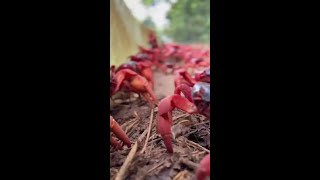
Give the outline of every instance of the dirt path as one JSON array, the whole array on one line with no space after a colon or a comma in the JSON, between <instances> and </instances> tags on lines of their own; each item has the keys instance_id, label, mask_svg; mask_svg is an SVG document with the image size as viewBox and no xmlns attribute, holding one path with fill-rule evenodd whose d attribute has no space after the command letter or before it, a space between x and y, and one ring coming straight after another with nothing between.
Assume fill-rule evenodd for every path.
<instances>
[{"instance_id":1,"label":"dirt path","mask_svg":"<svg viewBox=\"0 0 320 180\"><path fill-rule=\"evenodd\" d=\"M174 90L174 75L169 74L167 75L166 75L161 72L157 72L159 71L155 72L154 71L155 86L154 91L155 95L159 98L162 98L167 96L173 94Z\"/></svg>"}]
</instances>

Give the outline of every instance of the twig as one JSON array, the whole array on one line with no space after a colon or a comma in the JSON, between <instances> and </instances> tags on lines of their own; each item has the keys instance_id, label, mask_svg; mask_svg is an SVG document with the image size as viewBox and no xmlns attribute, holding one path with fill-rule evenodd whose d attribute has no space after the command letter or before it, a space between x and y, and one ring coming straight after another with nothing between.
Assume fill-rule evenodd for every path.
<instances>
[{"instance_id":1,"label":"twig","mask_svg":"<svg viewBox=\"0 0 320 180\"><path fill-rule=\"evenodd\" d=\"M187 143L189 143L209 153L211 152L209 150L194 142L187 139L186 138Z\"/></svg>"},{"instance_id":2,"label":"twig","mask_svg":"<svg viewBox=\"0 0 320 180\"><path fill-rule=\"evenodd\" d=\"M184 164L189 166L190 167L194 169L197 169L198 168L198 164L195 163L191 161L185 159L181 159L180 162Z\"/></svg>"},{"instance_id":3,"label":"twig","mask_svg":"<svg viewBox=\"0 0 320 180\"><path fill-rule=\"evenodd\" d=\"M163 162L162 162L158 164L149 170L148 171L147 173L149 173L156 169L165 163Z\"/></svg>"},{"instance_id":4,"label":"twig","mask_svg":"<svg viewBox=\"0 0 320 180\"><path fill-rule=\"evenodd\" d=\"M146 149L148 141L149 141L149 138L152 125L154 110L155 109L152 109L150 117L150 121L148 129L147 137L143 148L141 151L141 154L143 154Z\"/></svg>"},{"instance_id":5,"label":"twig","mask_svg":"<svg viewBox=\"0 0 320 180\"><path fill-rule=\"evenodd\" d=\"M127 170L130 164L133 159L138 147L138 143L136 142L130 151L125 161L121 167L117 175L116 176L115 180L123 180L124 178L125 173Z\"/></svg>"},{"instance_id":6,"label":"twig","mask_svg":"<svg viewBox=\"0 0 320 180\"><path fill-rule=\"evenodd\" d=\"M159 135L155 133L148 139L150 139L154 140L155 138L155 136Z\"/></svg>"},{"instance_id":7,"label":"twig","mask_svg":"<svg viewBox=\"0 0 320 180\"><path fill-rule=\"evenodd\" d=\"M161 140L161 138L155 138L157 139L153 139L153 140L149 142L151 144L157 141Z\"/></svg>"},{"instance_id":8,"label":"twig","mask_svg":"<svg viewBox=\"0 0 320 180\"><path fill-rule=\"evenodd\" d=\"M138 137L138 141L141 142L144 136L147 134L148 130L149 129L145 129L145 131Z\"/></svg>"},{"instance_id":9,"label":"twig","mask_svg":"<svg viewBox=\"0 0 320 180\"><path fill-rule=\"evenodd\" d=\"M185 174L186 176L187 172L185 169L184 171L180 171L173 179L173 180L184 179L185 179Z\"/></svg>"},{"instance_id":10,"label":"twig","mask_svg":"<svg viewBox=\"0 0 320 180\"><path fill-rule=\"evenodd\" d=\"M132 128L134 126L139 122L137 118L135 121L130 124L132 125L128 125L130 126L126 128L125 133L128 134L130 133L128 133Z\"/></svg>"},{"instance_id":11,"label":"twig","mask_svg":"<svg viewBox=\"0 0 320 180\"><path fill-rule=\"evenodd\" d=\"M180 118L190 116L190 114L183 114L175 117L173 117L173 121L174 121Z\"/></svg>"},{"instance_id":12,"label":"twig","mask_svg":"<svg viewBox=\"0 0 320 180\"><path fill-rule=\"evenodd\" d=\"M194 124L190 127L192 127L204 124L211 122L209 121L210 120L199 123Z\"/></svg>"}]
</instances>

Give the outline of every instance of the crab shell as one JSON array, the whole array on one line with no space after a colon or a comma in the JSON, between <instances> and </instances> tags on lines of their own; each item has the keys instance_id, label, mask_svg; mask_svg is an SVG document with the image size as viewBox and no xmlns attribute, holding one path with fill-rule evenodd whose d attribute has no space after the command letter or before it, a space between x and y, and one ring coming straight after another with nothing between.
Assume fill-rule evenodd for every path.
<instances>
[{"instance_id":1,"label":"crab shell","mask_svg":"<svg viewBox=\"0 0 320 180\"><path fill-rule=\"evenodd\" d=\"M139 68L137 62L133 61L129 61L128 63L122 64L121 67L120 65L116 71L117 72L121 70L122 69L129 69L135 72L139 72Z\"/></svg>"},{"instance_id":2,"label":"crab shell","mask_svg":"<svg viewBox=\"0 0 320 180\"><path fill-rule=\"evenodd\" d=\"M204 115L209 118L210 118L210 85L209 83L201 82L197 82L193 87L192 92L192 96L193 102L197 107L199 113Z\"/></svg>"},{"instance_id":3,"label":"crab shell","mask_svg":"<svg viewBox=\"0 0 320 180\"><path fill-rule=\"evenodd\" d=\"M136 61L136 62L149 60L149 56L145 53L138 53L137 55L131 56L130 57L131 61Z\"/></svg>"}]
</instances>

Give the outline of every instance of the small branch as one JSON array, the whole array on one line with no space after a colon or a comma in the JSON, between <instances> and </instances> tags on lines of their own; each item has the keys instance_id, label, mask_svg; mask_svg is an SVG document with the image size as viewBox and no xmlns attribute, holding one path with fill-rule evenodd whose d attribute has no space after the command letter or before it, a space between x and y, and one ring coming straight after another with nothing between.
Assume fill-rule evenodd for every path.
<instances>
[{"instance_id":1,"label":"small branch","mask_svg":"<svg viewBox=\"0 0 320 180\"><path fill-rule=\"evenodd\" d=\"M138 143L136 142L129 153L125 161L121 167L117 175L116 176L115 180L123 180L125 179L124 176L130 164L133 159L138 147Z\"/></svg>"},{"instance_id":2,"label":"small branch","mask_svg":"<svg viewBox=\"0 0 320 180\"><path fill-rule=\"evenodd\" d=\"M209 123L211 121L207 120L209 121L203 121L205 122L197 123L190 126L192 127L205 124Z\"/></svg>"},{"instance_id":3,"label":"small branch","mask_svg":"<svg viewBox=\"0 0 320 180\"><path fill-rule=\"evenodd\" d=\"M180 118L190 116L190 114L183 114L175 117L173 117L173 121L174 121Z\"/></svg>"},{"instance_id":4,"label":"small branch","mask_svg":"<svg viewBox=\"0 0 320 180\"><path fill-rule=\"evenodd\" d=\"M189 143L209 153L211 152L209 150L194 142L187 139L186 138L187 143Z\"/></svg>"},{"instance_id":5,"label":"small branch","mask_svg":"<svg viewBox=\"0 0 320 180\"><path fill-rule=\"evenodd\" d=\"M150 170L149 169L147 173L149 173L156 169L164 164L164 162L163 162L161 163L160 163L156 165L152 168Z\"/></svg>"},{"instance_id":6,"label":"small branch","mask_svg":"<svg viewBox=\"0 0 320 180\"><path fill-rule=\"evenodd\" d=\"M198 168L198 164L195 163L191 161L185 159L181 159L180 162L190 167L195 170Z\"/></svg>"},{"instance_id":7,"label":"small branch","mask_svg":"<svg viewBox=\"0 0 320 180\"><path fill-rule=\"evenodd\" d=\"M154 109L152 109L150 117L150 123L149 124L147 136L143 149L141 150L141 154L143 154L146 149L149 139L151 129L153 120Z\"/></svg>"},{"instance_id":8,"label":"small branch","mask_svg":"<svg viewBox=\"0 0 320 180\"><path fill-rule=\"evenodd\" d=\"M173 180L186 179L185 177L187 173L187 171L185 170L181 171L173 178Z\"/></svg>"}]
</instances>

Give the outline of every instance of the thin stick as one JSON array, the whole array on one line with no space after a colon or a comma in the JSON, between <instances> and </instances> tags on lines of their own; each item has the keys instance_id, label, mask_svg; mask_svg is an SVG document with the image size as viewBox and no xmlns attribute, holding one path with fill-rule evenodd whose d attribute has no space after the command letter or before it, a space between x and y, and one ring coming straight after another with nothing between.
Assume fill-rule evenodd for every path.
<instances>
[{"instance_id":1,"label":"thin stick","mask_svg":"<svg viewBox=\"0 0 320 180\"><path fill-rule=\"evenodd\" d=\"M187 173L187 171L186 170L179 172L173 179L173 180L184 179L186 179L184 177Z\"/></svg>"},{"instance_id":2,"label":"thin stick","mask_svg":"<svg viewBox=\"0 0 320 180\"><path fill-rule=\"evenodd\" d=\"M152 109L150 117L150 121L148 129L147 137L143 148L141 151L141 154L143 154L146 149L148 141L149 141L149 138L152 125L154 110L155 109Z\"/></svg>"},{"instance_id":3,"label":"thin stick","mask_svg":"<svg viewBox=\"0 0 320 180\"><path fill-rule=\"evenodd\" d=\"M209 150L194 142L187 139L186 140L187 142L205 151L209 153L211 152Z\"/></svg>"},{"instance_id":4,"label":"thin stick","mask_svg":"<svg viewBox=\"0 0 320 180\"><path fill-rule=\"evenodd\" d=\"M148 171L147 173L149 173L156 169L165 163L163 162L160 163L149 170Z\"/></svg>"},{"instance_id":5,"label":"thin stick","mask_svg":"<svg viewBox=\"0 0 320 180\"><path fill-rule=\"evenodd\" d=\"M189 114L183 114L175 117L173 117L173 121L174 121L180 118L190 116Z\"/></svg>"},{"instance_id":6,"label":"thin stick","mask_svg":"<svg viewBox=\"0 0 320 180\"><path fill-rule=\"evenodd\" d=\"M137 121L137 118L132 124L131 122L131 126L130 124L128 128L127 126L125 133L128 133L131 129L132 131L132 127L136 125L139 121Z\"/></svg>"},{"instance_id":7,"label":"thin stick","mask_svg":"<svg viewBox=\"0 0 320 180\"><path fill-rule=\"evenodd\" d=\"M136 142L130 151L125 161L121 167L117 175L116 176L115 180L123 180L124 178L125 173L127 170L130 164L133 159L138 147L138 143Z\"/></svg>"},{"instance_id":8,"label":"thin stick","mask_svg":"<svg viewBox=\"0 0 320 180\"><path fill-rule=\"evenodd\" d=\"M185 159L181 159L180 162L184 164L189 166L190 167L194 169L197 169L198 168L198 164L195 163L191 161Z\"/></svg>"},{"instance_id":9,"label":"thin stick","mask_svg":"<svg viewBox=\"0 0 320 180\"><path fill-rule=\"evenodd\" d=\"M205 122L197 123L190 126L192 127L205 124L209 123L211 121L207 120L209 121L203 121Z\"/></svg>"}]
</instances>

